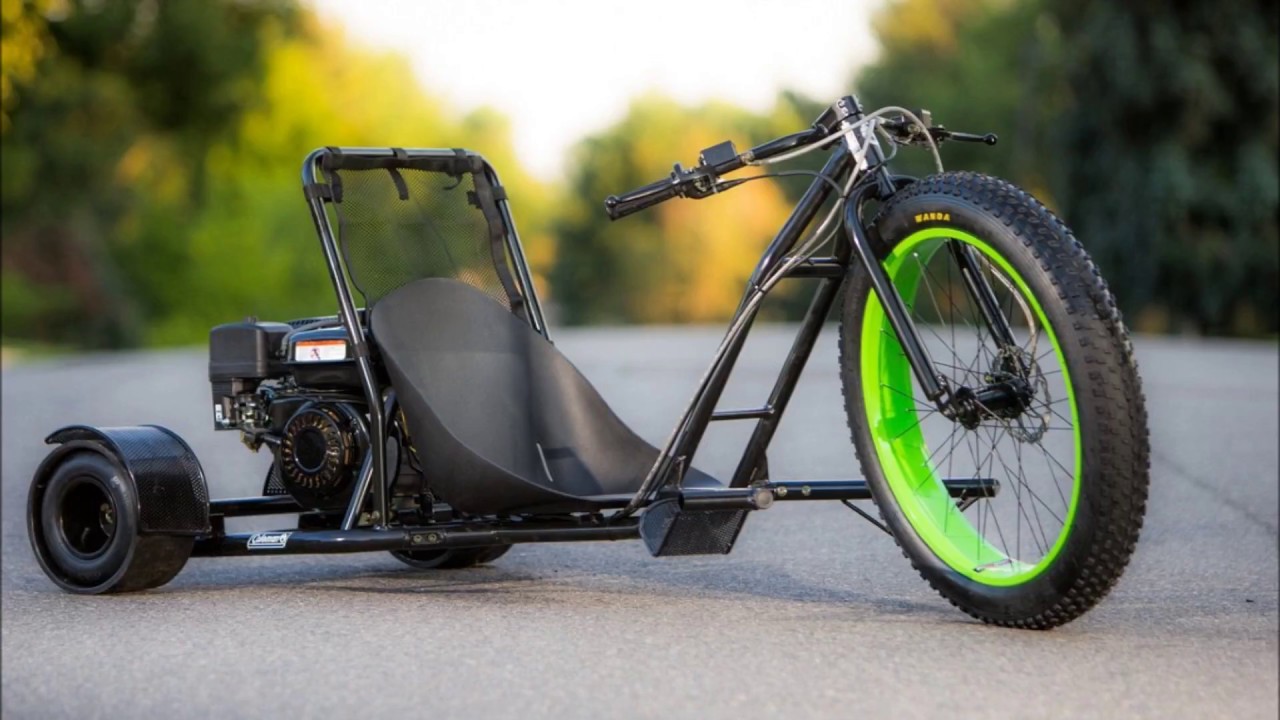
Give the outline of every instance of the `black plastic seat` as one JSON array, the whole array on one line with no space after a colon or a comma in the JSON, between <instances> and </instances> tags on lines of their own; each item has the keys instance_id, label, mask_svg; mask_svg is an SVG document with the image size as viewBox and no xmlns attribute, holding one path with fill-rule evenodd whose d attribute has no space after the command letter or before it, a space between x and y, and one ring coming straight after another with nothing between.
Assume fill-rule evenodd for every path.
<instances>
[{"instance_id":1,"label":"black plastic seat","mask_svg":"<svg viewBox=\"0 0 1280 720\"><path fill-rule=\"evenodd\" d=\"M445 501L463 512L482 513L590 510L603 506L603 496L635 492L659 454L616 416L588 380L548 341L486 293L454 279L432 278L413 281L382 298L371 311L371 331L385 363L431 487ZM719 486L718 481L691 467L686 473L685 486Z\"/></svg>"}]
</instances>

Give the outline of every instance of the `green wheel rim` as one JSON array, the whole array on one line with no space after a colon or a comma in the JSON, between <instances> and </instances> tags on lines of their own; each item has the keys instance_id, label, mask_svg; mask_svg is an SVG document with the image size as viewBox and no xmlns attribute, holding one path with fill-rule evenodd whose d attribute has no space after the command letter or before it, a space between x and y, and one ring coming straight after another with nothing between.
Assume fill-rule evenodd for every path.
<instances>
[{"instance_id":1,"label":"green wheel rim","mask_svg":"<svg viewBox=\"0 0 1280 720\"><path fill-rule=\"evenodd\" d=\"M1069 537L1078 505L1081 482L1082 452L1077 404L1072 383L1059 342L1040 304L1011 264L988 244L969 233L952 228L934 227L917 231L898 244L884 263L884 268L908 306L913 308L927 263L947 240L961 241L977 251L1012 282L1039 322L1039 330L1049 341L1060 369L1070 412L1074 465L1066 511L1056 537L1038 560L1026 561L996 547L971 521L948 493L925 438L912 370L874 292L867 300L861 332L860 369L868 428L883 475L903 516L923 541L940 560L955 571L979 583L996 586L1019 585L1036 577L1053 563ZM1001 495L1012 490L1007 483L1001 482Z\"/></svg>"}]
</instances>

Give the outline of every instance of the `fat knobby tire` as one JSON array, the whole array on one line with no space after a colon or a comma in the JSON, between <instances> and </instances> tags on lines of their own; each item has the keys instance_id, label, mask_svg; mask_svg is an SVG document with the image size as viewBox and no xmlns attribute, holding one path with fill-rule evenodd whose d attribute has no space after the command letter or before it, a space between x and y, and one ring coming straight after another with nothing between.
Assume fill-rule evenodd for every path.
<instances>
[{"instance_id":1,"label":"fat knobby tire","mask_svg":"<svg viewBox=\"0 0 1280 720\"><path fill-rule=\"evenodd\" d=\"M1074 521L1060 554L1042 572L1021 584L999 587L976 582L945 565L920 538L897 505L877 460L862 394L860 364L862 321L871 289L868 277L855 264L846 283L840 327L840 364L846 409L853 441L879 511L906 556L933 588L962 610L987 623L1016 628L1048 629L1074 620L1099 602L1117 582L1133 553L1143 521L1148 491L1149 447L1147 413L1132 346L1111 292L1079 241L1057 217L1026 192L997 178L966 172L947 172L923 178L896 193L878 212L868 231L873 247L882 258L919 226L922 218L946 218L945 224L983 239L1017 271L1041 305L1058 340L1075 387L1081 448L1080 493Z\"/></svg>"}]
</instances>

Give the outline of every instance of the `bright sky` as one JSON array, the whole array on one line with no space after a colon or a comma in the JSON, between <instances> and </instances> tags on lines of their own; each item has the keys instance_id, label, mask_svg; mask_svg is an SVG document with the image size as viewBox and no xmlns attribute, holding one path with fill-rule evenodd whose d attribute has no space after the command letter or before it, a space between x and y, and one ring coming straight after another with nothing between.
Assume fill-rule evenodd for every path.
<instances>
[{"instance_id":1,"label":"bright sky","mask_svg":"<svg viewBox=\"0 0 1280 720\"><path fill-rule=\"evenodd\" d=\"M769 109L778 90L791 87L826 102L848 93L853 68L875 57L876 48L870 27L871 16L884 0L634 0L624 3L584 0L549 2L504 0L310 0L323 16L339 20L353 39L368 46L405 53L424 85L462 111L489 104L511 117L516 150L531 171L547 179L559 175L566 150L581 137L621 118L631 97L655 89L687 104L719 98L756 110Z\"/></svg>"}]
</instances>

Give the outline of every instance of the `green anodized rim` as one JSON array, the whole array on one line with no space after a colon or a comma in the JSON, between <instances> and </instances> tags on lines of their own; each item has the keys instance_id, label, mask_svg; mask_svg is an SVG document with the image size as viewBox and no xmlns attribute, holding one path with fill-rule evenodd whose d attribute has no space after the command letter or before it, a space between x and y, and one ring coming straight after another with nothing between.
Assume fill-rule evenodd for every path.
<instances>
[{"instance_id":1,"label":"green anodized rim","mask_svg":"<svg viewBox=\"0 0 1280 720\"><path fill-rule=\"evenodd\" d=\"M1078 411L1073 386L1060 345L1041 306L1019 274L988 244L965 231L944 227L933 227L915 232L897 245L883 266L909 307L915 300L925 262L906 262L911 256L928 258L948 240L959 240L980 252L1015 284L1034 313L1057 358L1070 407L1074 456L1070 499L1060 532L1048 551L1034 564L1009 557L989 542L950 497L933 462L923 434L912 382L912 372L874 292L868 299L862 324L860 368L868 428L886 481L905 518L934 554L955 571L979 583L996 586L1010 586L1027 582L1048 568L1060 553L1070 533L1079 500L1082 466L1082 447ZM1002 483L1002 490L1009 493L1008 483Z\"/></svg>"}]
</instances>

